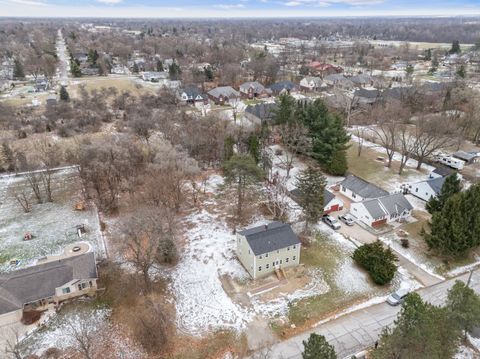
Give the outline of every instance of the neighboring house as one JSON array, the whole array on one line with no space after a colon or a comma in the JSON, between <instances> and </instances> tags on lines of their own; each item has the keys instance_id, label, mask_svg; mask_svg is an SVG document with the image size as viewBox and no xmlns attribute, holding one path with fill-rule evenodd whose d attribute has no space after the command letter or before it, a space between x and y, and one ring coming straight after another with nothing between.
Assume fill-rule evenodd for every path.
<instances>
[{"instance_id":1,"label":"neighboring house","mask_svg":"<svg viewBox=\"0 0 480 359\"><path fill-rule=\"evenodd\" d=\"M369 105L373 104L379 100L381 95L380 91L373 89L369 90L364 88L360 88L354 92L354 98L358 98L358 104L363 105Z\"/></svg>"},{"instance_id":2,"label":"neighboring house","mask_svg":"<svg viewBox=\"0 0 480 359\"><path fill-rule=\"evenodd\" d=\"M285 224L280 222L271 222L271 223L237 232L237 255L241 263L251 276L255 279L268 275L284 268L299 265L301 243L289 224Z\"/></svg>"},{"instance_id":3,"label":"neighboring house","mask_svg":"<svg viewBox=\"0 0 480 359\"><path fill-rule=\"evenodd\" d=\"M374 84L374 80L372 77L372 76L365 74L358 74L360 75L356 75L349 78L353 83L355 86L363 88L363 87L367 87L375 85Z\"/></svg>"},{"instance_id":4,"label":"neighboring house","mask_svg":"<svg viewBox=\"0 0 480 359\"><path fill-rule=\"evenodd\" d=\"M58 306L61 302L85 295L93 295L97 289L97 277L98 279L94 252L82 254L61 259L6 273L0 274L0 326L20 321L26 312L40 312L52 307Z\"/></svg>"},{"instance_id":5,"label":"neighboring house","mask_svg":"<svg viewBox=\"0 0 480 359\"><path fill-rule=\"evenodd\" d=\"M43 92L48 90L49 88L49 83L47 79L43 78L41 79L37 79L35 82L35 88L36 92Z\"/></svg>"},{"instance_id":6,"label":"neighboring house","mask_svg":"<svg viewBox=\"0 0 480 359\"><path fill-rule=\"evenodd\" d=\"M338 198L331 192L326 189L324 189L323 204L324 209L324 213L327 214L334 212L343 210L344 204L342 200ZM299 194L300 193L298 189L294 189L290 191L290 194L293 200L297 201Z\"/></svg>"},{"instance_id":7,"label":"neighboring house","mask_svg":"<svg viewBox=\"0 0 480 359\"><path fill-rule=\"evenodd\" d=\"M141 74L142 80L149 82L159 82L160 80L164 80L168 79L169 75L167 72L142 72Z\"/></svg>"},{"instance_id":8,"label":"neighboring house","mask_svg":"<svg viewBox=\"0 0 480 359\"><path fill-rule=\"evenodd\" d=\"M242 84L239 88L241 96L244 98L250 99L259 98L269 97L271 94L271 90L265 88L263 85L256 81L252 82L247 82Z\"/></svg>"},{"instance_id":9,"label":"neighboring house","mask_svg":"<svg viewBox=\"0 0 480 359\"><path fill-rule=\"evenodd\" d=\"M376 227L395 221L400 222L404 221L410 217L413 207L405 197L403 194L399 193L389 194L389 195L360 202L352 203L350 207L350 213L358 219L369 226Z\"/></svg>"},{"instance_id":10,"label":"neighboring house","mask_svg":"<svg viewBox=\"0 0 480 359\"><path fill-rule=\"evenodd\" d=\"M429 201L432 197L436 197L440 192L444 182L445 182L446 177L438 177L432 178L427 180L414 183L409 185L409 192L413 195L425 201Z\"/></svg>"},{"instance_id":11,"label":"neighboring house","mask_svg":"<svg viewBox=\"0 0 480 359\"><path fill-rule=\"evenodd\" d=\"M298 91L299 89L298 85L290 81L281 81L283 82L278 82L270 86L270 89L274 95L278 96L279 95L286 94L290 94Z\"/></svg>"},{"instance_id":12,"label":"neighboring house","mask_svg":"<svg viewBox=\"0 0 480 359\"><path fill-rule=\"evenodd\" d=\"M78 63L83 64L81 63L86 63L88 60L88 53L82 52L76 52L78 53L74 53L73 56L74 60L78 61Z\"/></svg>"},{"instance_id":13,"label":"neighboring house","mask_svg":"<svg viewBox=\"0 0 480 359\"><path fill-rule=\"evenodd\" d=\"M341 67L326 63L321 63L316 61L312 61L308 66L309 67L311 72L319 75L322 77L332 74L335 74L343 72L343 70Z\"/></svg>"},{"instance_id":14,"label":"neighboring house","mask_svg":"<svg viewBox=\"0 0 480 359\"><path fill-rule=\"evenodd\" d=\"M302 91L313 92L320 91L326 87L320 77L317 77L307 76L300 81L300 88Z\"/></svg>"},{"instance_id":15,"label":"neighboring house","mask_svg":"<svg viewBox=\"0 0 480 359\"><path fill-rule=\"evenodd\" d=\"M240 97L240 93L231 87L229 86L224 86L222 87L217 87L209 91L208 94L209 99L213 101L215 104L219 105L223 105L233 100L239 99Z\"/></svg>"},{"instance_id":16,"label":"neighboring house","mask_svg":"<svg viewBox=\"0 0 480 359\"><path fill-rule=\"evenodd\" d=\"M324 80L327 85L332 87L341 89L345 90L349 90L353 88L354 88L354 84L350 79L346 77L342 74L332 74L325 77Z\"/></svg>"},{"instance_id":17,"label":"neighboring house","mask_svg":"<svg viewBox=\"0 0 480 359\"><path fill-rule=\"evenodd\" d=\"M180 95L181 98L184 102L189 104L202 103L202 102L206 104L208 101L208 96L200 91L197 87L188 87L183 90Z\"/></svg>"},{"instance_id":18,"label":"neighboring house","mask_svg":"<svg viewBox=\"0 0 480 359\"><path fill-rule=\"evenodd\" d=\"M456 171L450 168L444 167L436 167L429 175L429 177L430 179L447 177L448 176L454 173L456 173Z\"/></svg>"},{"instance_id":19,"label":"neighboring house","mask_svg":"<svg viewBox=\"0 0 480 359\"><path fill-rule=\"evenodd\" d=\"M251 105L247 106L245 110L245 117L251 121L255 123L260 124L270 121L273 117L275 112L278 107L277 103L259 103L261 104Z\"/></svg>"},{"instance_id":20,"label":"neighboring house","mask_svg":"<svg viewBox=\"0 0 480 359\"><path fill-rule=\"evenodd\" d=\"M459 151L452 154L453 157L459 159L463 161L467 164L471 164L479 162L480 153L476 151L467 152L463 151Z\"/></svg>"},{"instance_id":21,"label":"neighboring house","mask_svg":"<svg viewBox=\"0 0 480 359\"><path fill-rule=\"evenodd\" d=\"M381 188L362 179L356 176L352 175L348 175L340 184L340 191L341 193L355 202L360 202L369 199L373 199L388 195L389 193Z\"/></svg>"}]
</instances>

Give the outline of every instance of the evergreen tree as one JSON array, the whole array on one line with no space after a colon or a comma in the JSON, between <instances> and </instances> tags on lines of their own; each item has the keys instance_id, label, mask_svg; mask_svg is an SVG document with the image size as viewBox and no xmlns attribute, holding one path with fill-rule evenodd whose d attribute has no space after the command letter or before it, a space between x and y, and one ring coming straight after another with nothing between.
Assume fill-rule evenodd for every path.
<instances>
[{"instance_id":1,"label":"evergreen tree","mask_svg":"<svg viewBox=\"0 0 480 359\"><path fill-rule=\"evenodd\" d=\"M65 86L61 86L60 91L60 100L65 101L69 101L70 97L69 98L69 94Z\"/></svg>"},{"instance_id":2,"label":"evergreen tree","mask_svg":"<svg viewBox=\"0 0 480 359\"><path fill-rule=\"evenodd\" d=\"M156 64L156 68L157 72L162 72L164 71L163 62L159 59L158 59Z\"/></svg>"},{"instance_id":3,"label":"evergreen tree","mask_svg":"<svg viewBox=\"0 0 480 359\"><path fill-rule=\"evenodd\" d=\"M449 54L457 54L461 52L460 44L458 40L454 40L452 43L452 46L449 52Z\"/></svg>"},{"instance_id":4,"label":"evergreen tree","mask_svg":"<svg viewBox=\"0 0 480 359\"><path fill-rule=\"evenodd\" d=\"M181 72L180 66L174 61L173 62L169 67L169 75L171 80L176 80L178 79Z\"/></svg>"},{"instance_id":5,"label":"evergreen tree","mask_svg":"<svg viewBox=\"0 0 480 359\"><path fill-rule=\"evenodd\" d=\"M21 61L17 58L15 58L14 62L13 77L16 79L21 79L25 78L25 75L23 65Z\"/></svg>"},{"instance_id":6,"label":"evergreen tree","mask_svg":"<svg viewBox=\"0 0 480 359\"><path fill-rule=\"evenodd\" d=\"M139 68L137 63L135 62L134 61L132 72L138 74L139 72Z\"/></svg>"},{"instance_id":7,"label":"evergreen tree","mask_svg":"<svg viewBox=\"0 0 480 359\"><path fill-rule=\"evenodd\" d=\"M352 258L361 266L368 271L372 279L376 284L383 285L391 282L397 270L395 263L397 259L390 248L384 248L383 244L378 239L376 242L362 245L355 250Z\"/></svg>"},{"instance_id":8,"label":"evergreen tree","mask_svg":"<svg viewBox=\"0 0 480 359\"><path fill-rule=\"evenodd\" d=\"M80 67L76 61L72 60L70 63L70 69L72 76L76 77L80 77L82 76Z\"/></svg>"},{"instance_id":9,"label":"evergreen tree","mask_svg":"<svg viewBox=\"0 0 480 359\"><path fill-rule=\"evenodd\" d=\"M324 212L324 192L326 183L326 179L320 171L314 167L308 166L306 170L301 171L296 178L296 187L298 188L299 194L297 200L298 203L302 208L306 218L306 228L308 228L308 224L313 223L317 223L323 214Z\"/></svg>"},{"instance_id":10,"label":"evergreen tree","mask_svg":"<svg viewBox=\"0 0 480 359\"><path fill-rule=\"evenodd\" d=\"M303 341L304 350L302 354L302 359L336 359L337 357L334 347L327 342L324 336L315 333L311 333L307 341Z\"/></svg>"},{"instance_id":11,"label":"evergreen tree","mask_svg":"<svg viewBox=\"0 0 480 359\"><path fill-rule=\"evenodd\" d=\"M454 173L446 178L443 184L439 194L435 197L431 197L427 203L426 206L427 211L431 214L438 212L442 210L444 206L446 201L452 196L461 191L462 187L461 182L456 173Z\"/></svg>"},{"instance_id":12,"label":"evergreen tree","mask_svg":"<svg viewBox=\"0 0 480 359\"><path fill-rule=\"evenodd\" d=\"M371 354L372 359L389 359L393 358L412 359L422 358L423 359L451 359L457 351L459 331L451 321L447 309L436 307L423 301L417 293L413 293L408 295L393 328L389 327L384 329L379 340L379 346Z\"/></svg>"},{"instance_id":13,"label":"evergreen tree","mask_svg":"<svg viewBox=\"0 0 480 359\"><path fill-rule=\"evenodd\" d=\"M231 158L234 154L234 146L236 142L234 138L231 136L227 136L224 140L224 161L227 161L231 159Z\"/></svg>"},{"instance_id":14,"label":"evergreen tree","mask_svg":"<svg viewBox=\"0 0 480 359\"><path fill-rule=\"evenodd\" d=\"M467 333L476 327L480 326L480 297L474 290L470 288L462 281L456 281L453 287L449 290L447 300L446 306L449 311L452 321L460 330L464 331L465 338Z\"/></svg>"},{"instance_id":15,"label":"evergreen tree","mask_svg":"<svg viewBox=\"0 0 480 359\"><path fill-rule=\"evenodd\" d=\"M208 66L204 68L204 73L206 81L213 81L214 77L213 69L209 66Z\"/></svg>"},{"instance_id":16,"label":"evergreen tree","mask_svg":"<svg viewBox=\"0 0 480 359\"><path fill-rule=\"evenodd\" d=\"M248 141L248 151L257 164L260 162L261 156L259 137L254 134L253 134L248 137L247 143Z\"/></svg>"},{"instance_id":17,"label":"evergreen tree","mask_svg":"<svg viewBox=\"0 0 480 359\"><path fill-rule=\"evenodd\" d=\"M342 172L339 163L346 164L346 151L350 137L344 128L343 119L337 114L330 113L325 103L321 100L317 100L311 104L308 104L298 110L298 116L309 130L309 135L312 142L312 155L328 173L333 173L334 168L336 173Z\"/></svg>"},{"instance_id":18,"label":"evergreen tree","mask_svg":"<svg viewBox=\"0 0 480 359\"><path fill-rule=\"evenodd\" d=\"M245 202L247 193L251 190L253 191L263 177L263 171L257 165L254 159L249 155L238 155L234 154L229 160L224 163L223 168L226 184L232 185L236 187L235 194L236 192L236 206L237 208L236 215L241 219L243 215L244 202Z\"/></svg>"},{"instance_id":19,"label":"evergreen tree","mask_svg":"<svg viewBox=\"0 0 480 359\"><path fill-rule=\"evenodd\" d=\"M89 49L88 54L88 60L87 60L90 65L90 67L96 67L97 65L97 61L99 57L98 53L96 49Z\"/></svg>"},{"instance_id":20,"label":"evergreen tree","mask_svg":"<svg viewBox=\"0 0 480 359\"><path fill-rule=\"evenodd\" d=\"M330 164L328 168L328 172L332 175L337 176L341 176L345 175L346 171L347 171L348 167L347 159L345 150L337 150L333 155Z\"/></svg>"},{"instance_id":21,"label":"evergreen tree","mask_svg":"<svg viewBox=\"0 0 480 359\"><path fill-rule=\"evenodd\" d=\"M427 61L431 61L432 57L432 53L431 49L427 49L426 51L425 49L425 53L424 60Z\"/></svg>"},{"instance_id":22,"label":"evergreen tree","mask_svg":"<svg viewBox=\"0 0 480 359\"><path fill-rule=\"evenodd\" d=\"M283 125L291 123L295 121L296 100L288 94L281 95L277 101L277 107L274 111L273 116L273 122L278 125Z\"/></svg>"},{"instance_id":23,"label":"evergreen tree","mask_svg":"<svg viewBox=\"0 0 480 359\"><path fill-rule=\"evenodd\" d=\"M414 67L410 64L409 63L406 67L406 70L405 70L408 77L412 77L411 76L414 72Z\"/></svg>"},{"instance_id":24,"label":"evergreen tree","mask_svg":"<svg viewBox=\"0 0 480 359\"><path fill-rule=\"evenodd\" d=\"M430 226L431 229L430 234L425 233L425 239L429 247L436 250L442 255L449 257L462 257L469 253L468 251L480 245L480 184L475 184L463 192L458 193L447 199L441 211L433 213L432 220Z\"/></svg>"},{"instance_id":25,"label":"evergreen tree","mask_svg":"<svg viewBox=\"0 0 480 359\"><path fill-rule=\"evenodd\" d=\"M460 65L456 72L456 75L460 78L465 79L466 75L465 65L464 67L464 65Z\"/></svg>"}]
</instances>

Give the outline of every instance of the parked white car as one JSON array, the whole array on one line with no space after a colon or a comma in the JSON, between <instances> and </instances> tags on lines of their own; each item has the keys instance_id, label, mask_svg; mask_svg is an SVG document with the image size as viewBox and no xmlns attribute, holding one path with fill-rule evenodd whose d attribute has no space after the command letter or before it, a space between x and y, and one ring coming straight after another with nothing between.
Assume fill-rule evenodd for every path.
<instances>
[{"instance_id":1,"label":"parked white car","mask_svg":"<svg viewBox=\"0 0 480 359\"><path fill-rule=\"evenodd\" d=\"M405 289L400 289L390 295L387 299L387 303L393 306L395 306L399 305L403 303L406 297L409 293L409 291Z\"/></svg>"}]
</instances>

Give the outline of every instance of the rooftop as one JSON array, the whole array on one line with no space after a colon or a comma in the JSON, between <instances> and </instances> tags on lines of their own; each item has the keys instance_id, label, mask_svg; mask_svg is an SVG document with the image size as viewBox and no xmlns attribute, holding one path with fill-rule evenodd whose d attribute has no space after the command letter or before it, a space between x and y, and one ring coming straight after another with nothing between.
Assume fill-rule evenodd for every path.
<instances>
[{"instance_id":1,"label":"rooftop","mask_svg":"<svg viewBox=\"0 0 480 359\"><path fill-rule=\"evenodd\" d=\"M291 246L300 244L299 239L293 231L290 225L279 222L271 222L271 223L251 228L238 232L241 235L245 236L248 243L255 255L259 255L285 248Z\"/></svg>"},{"instance_id":2,"label":"rooftop","mask_svg":"<svg viewBox=\"0 0 480 359\"><path fill-rule=\"evenodd\" d=\"M22 308L24 304L53 296L55 293L55 289L75 279L82 279L97 278L97 273L94 252L87 253L50 262L7 273L0 274L0 315L6 313Z\"/></svg>"},{"instance_id":3,"label":"rooftop","mask_svg":"<svg viewBox=\"0 0 480 359\"><path fill-rule=\"evenodd\" d=\"M377 198L388 195L389 193L381 188L358 177L353 175L349 175L339 184L348 189L366 199Z\"/></svg>"}]
</instances>

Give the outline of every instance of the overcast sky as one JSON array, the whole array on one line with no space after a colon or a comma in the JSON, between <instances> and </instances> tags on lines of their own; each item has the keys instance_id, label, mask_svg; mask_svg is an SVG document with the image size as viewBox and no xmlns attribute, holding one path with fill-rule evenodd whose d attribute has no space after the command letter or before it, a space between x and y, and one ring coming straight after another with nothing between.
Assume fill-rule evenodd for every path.
<instances>
[{"instance_id":1,"label":"overcast sky","mask_svg":"<svg viewBox=\"0 0 480 359\"><path fill-rule=\"evenodd\" d=\"M214 17L307 17L336 16L437 16L480 15L480 0L330 0L180 0L30 0L0 0L0 16L43 17L145 17L172 18L193 17L197 18Z\"/></svg>"}]
</instances>

